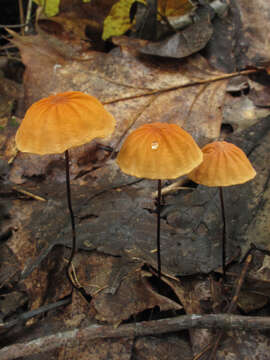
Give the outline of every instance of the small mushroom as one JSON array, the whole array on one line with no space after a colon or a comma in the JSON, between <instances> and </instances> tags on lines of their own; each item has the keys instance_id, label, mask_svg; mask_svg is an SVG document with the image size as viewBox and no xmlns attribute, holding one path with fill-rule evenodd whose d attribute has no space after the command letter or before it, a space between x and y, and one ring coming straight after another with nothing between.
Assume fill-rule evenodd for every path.
<instances>
[{"instance_id":1,"label":"small mushroom","mask_svg":"<svg viewBox=\"0 0 270 360\"><path fill-rule=\"evenodd\" d=\"M226 275L226 221L224 200L222 187L235 185L244 183L252 179L256 176L256 172L244 152L238 147L231 143L224 141L217 141L206 145L202 148L203 156L203 162L188 175L189 178L196 183L212 187L219 187L220 200L221 206L221 211L223 222L222 254L222 266L224 279Z\"/></svg>"},{"instance_id":2,"label":"small mushroom","mask_svg":"<svg viewBox=\"0 0 270 360\"><path fill-rule=\"evenodd\" d=\"M133 131L126 139L117 157L117 162L122 171L127 174L141 178L154 179L158 180L157 215L157 254L158 276L160 279L161 271L160 240L160 214L161 182L162 179L173 179L188 173L202 162L202 153L190 134L189 134L176 124L172 124L156 122L157 123L146 124Z\"/></svg>"},{"instance_id":3,"label":"small mushroom","mask_svg":"<svg viewBox=\"0 0 270 360\"><path fill-rule=\"evenodd\" d=\"M94 97L78 91L71 91L49 96L36 102L28 109L16 134L15 140L18 150L25 152L41 155L60 153L65 153L66 175L67 199L70 214L72 230L72 249L67 268L67 276L73 286L74 285L69 275L69 268L76 250L76 239L75 222L72 208L71 199L69 165L69 154L68 149L85 144L96 138L101 138L109 136L114 130L115 125L115 121L112 115L106 111L102 104Z\"/></svg>"}]
</instances>

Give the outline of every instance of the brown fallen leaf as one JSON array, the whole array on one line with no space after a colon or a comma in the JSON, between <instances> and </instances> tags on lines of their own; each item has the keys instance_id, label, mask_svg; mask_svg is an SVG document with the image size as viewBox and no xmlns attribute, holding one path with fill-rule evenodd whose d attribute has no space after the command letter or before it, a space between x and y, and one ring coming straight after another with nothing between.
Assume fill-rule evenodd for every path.
<instances>
[{"instance_id":1,"label":"brown fallen leaf","mask_svg":"<svg viewBox=\"0 0 270 360\"><path fill-rule=\"evenodd\" d=\"M6 244L2 244L0 248L0 287L8 286L9 283L16 282L18 281L20 274L20 268L15 255L13 254L11 250Z\"/></svg>"},{"instance_id":2,"label":"brown fallen leaf","mask_svg":"<svg viewBox=\"0 0 270 360\"><path fill-rule=\"evenodd\" d=\"M237 69L242 69L252 67L263 68L269 71L270 57L270 51L268 37L270 29L269 21L270 19L268 4L263 0L252 0L247 3L246 0L240 0L236 1L228 1L229 8L226 17L216 17L213 35L206 47L204 54L213 66L218 69L229 72L235 71Z\"/></svg>"},{"instance_id":3,"label":"brown fallen leaf","mask_svg":"<svg viewBox=\"0 0 270 360\"><path fill-rule=\"evenodd\" d=\"M245 65L254 66L258 66L261 64L270 62L270 55L269 57L270 49L270 44L268 40L268 36L270 29L269 21L270 17L268 6L263 0L251 0L247 7L245 0L240 0L236 3L241 19L242 25L241 36L243 44L246 49L247 49L242 57L242 62L245 62Z\"/></svg>"},{"instance_id":4,"label":"brown fallen leaf","mask_svg":"<svg viewBox=\"0 0 270 360\"><path fill-rule=\"evenodd\" d=\"M249 96L242 96L234 98L230 96L226 98L224 103L223 114L223 123L231 125L235 134L239 133L255 124L259 121L264 118L270 114L270 108L263 108L256 106Z\"/></svg>"},{"instance_id":5,"label":"brown fallen leaf","mask_svg":"<svg viewBox=\"0 0 270 360\"><path fill-rule=\"evenodd\" d=\"M133 339L105 339L90 341L78 342L78 346L73 346L71 347L67 346L64 348L60 349L59 354L56 360L73 360L79 356L81 360L104 360L108 359L115 360L125 360L130 358L132 353L133 345Z\"/></svg>"},{"instance_id":6,"label":"brown fallen leaf","mask_svg":"<svg viewBox=\"0 0 270 360\"><path fill-rule=\"evenodd\" d=\"M154 121L163 121L175 123L183 127L190 132L201 145L219 136L222 117L222 108L227 79L211 82L223 74L210 68L204 58L198 55L190 57L181 61L165 61L161 62L148 58L142 59L135 54L116 51L106 54L91 52L85 55L85 61L81 61L76 57L68 55L69 47L65 44L59 44L40 35L22 38L15 34L14 42L21 50L22 57L26 67L24 81L26 107L42 97L51 93L55 93L75 88L98 97L117 120L117 127L111 139L105 143L117 149L126 134L139 125ZM51 159L36 157L32 155L20 154L16 158L11 174L11 180L17 183L23 182L24 177L54 177L54 172L49 171L50 167L56 168L50 163L60 164L61 155ZM87 157L88 147L75 150L71 160L74 164L71 169L72 178L82 172L91 170L97 158L92 154L92 163L87 164L87 168L80 166L78 156ZM199 81L207 82L204 84L195 84ZM29 164L29 155L31 159L31 166L27 168ZM81 155L75 155L77 150Z\"/></svg>"},{"instance_id":7,"label":"brown fallen leaf","mask_svg":"<svg viewBox=\"0 0 270 360\"><path fill-rule=\"evenodd\" d=\"M178 310L182 308L180 304L166 297L161 295L153 289L147 279L152 275L141 270L143 263L139 260L133 260L122 257L113 257L95 252L89 255L81 256L76 266L76 273L80 283L86 292L92 296L91 306L95 309L96 313L95 317L99 320L111 323L118 324L122 321L134 317L145 310L155 308L157 305L161 311L174 310Z\"/></svg>"},{"instance_id":8,"label":"brown fallen leaf","mask_svg":"<svg viewBox=\"0 0 270 360\"><path fill-rule=\"evenodd\" d=\"M188 360L192 359L192 353L191 348L189 342L179 336L173 335L162 335L162 337L152 337L154 336L143 337L136 339L134 346L135 354L137 360L155 360L166 359L171 360L179 358L179 354L181 354L181 360Z\"/></svg>"},{"instance_id":9,"label":"brown fallen leaf","mask_svg":"<svg viewBox=\"0 0 270 360\"><path fill-rule=\"evenodd\" d=\"M268 303L269 299L268 297L258 294L246 291L242 291L239 297L237 304L240 309L245 313L247 314L250 312L255 311L259 309L264 307Z\"/></svg>"},{"instance_id":10,"label":"brown fallen leaf","mask_svg":"<svg viewBox=\"0 0 270 360\"><path fill-rule=\"evenodd\" d=\"M213 28L209 20L207 19L205 20L200 20L189 26L185 29L176 33L161 41L155 42L150 42L146 45L141 48L140 52L144 54L181 59L196 53L204 48L211 37L213 32Z\"/></svg>"}]
</instances>

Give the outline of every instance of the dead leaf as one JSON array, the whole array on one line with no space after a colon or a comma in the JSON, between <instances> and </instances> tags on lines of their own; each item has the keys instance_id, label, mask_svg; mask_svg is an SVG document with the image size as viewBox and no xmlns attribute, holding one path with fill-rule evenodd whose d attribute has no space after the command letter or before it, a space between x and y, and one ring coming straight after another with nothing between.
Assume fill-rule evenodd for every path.
<instances>
[{"instance_id":1,"label":"dead leaf","mask_svg":"<svg viewBox=\"0 0 270 360\"><path fill-rule=\"evenodd\" d=\"M110 323L119 324L122 320L126 320L133 317L144 311L158 307L163 311L172 310L178 310L182 308L180 304L166 297L161 295L153 289L147 278L151 278L151 274L142 271L143 262L137 260L133 260L123 257L113 257L97 252L87 253L83 252L75 256L74 263L74 271L79 284L92 299L89 305L86 300L82 301L82 296L75 296L72 302L65 313L64 322L69 326L78 322L95 317L96 319Z\"/></svg>"},{"instance_id":2,"label":"dead leaf","mask_svg":"<svg viewBox=\"0 0 270 360\"><path fill-rule=\"evenodd\" d=\"M0 286L1 288L8 285L9 283L18 281L20 273L20 268L15 256L6 244L2 244L0 248Z\"/></svg>"},{"instance_id":3,"label":"dead leaf","mask_svg":"<svg viewBox=\"0 0 270 360\"><path fill-rule=\"evenodd\" d=\"M270 113L270 109L265 108L257 107L254 103L250 98L250 96L242 96L234 98L230 96L226 98L224 105L223 112L223 123L230 124L233 128L234 133L240 133L244 130L250 127L256 123L261 119L267 117Z\"/></svg>"},{"instance_id":4,"label":"dead leaf","mask_svg":"<svg viewBox=\"0 0 270 360\"><path fill-rule=\"evenodd\" d=\"M44 11L47 16L53 16L58 13L59 9L60 0L50 0L46 1L42 0L34 0L38 5L44 7Z\"/></svg>"},{"instance_id":5,"label":"dead leaf","mask_svg":"<svg viewBox=\"0 0 270 360\"><path fill-rule=\"evenodd\" d=\"M76 149L72 158L72 190L78 235L79 252L73 262L78 280L89 292L94 300L90 305L85 298L73 297L74 305L58 314L61 323L66 319L66 326L80 326L83 322L92 321L95 316L100 319L117 323L154 306L160 306L164 309L180 308L179 302L158 293L153 289L153 279L141 270L143 264L156 268L156 224L155 205L150 195L156 187L156 183L122 175L116 165L114 159L99 151L96 146L82 149ZM52 92L76 89L91 93L101 99L118 120L117 129L114 136L108 143L117 151L125 135L140 124L155 120L174 122L187 128L201 145L219 135L226 84L225 80L209 81L224 74L212 69L204 58L198 55L183 60L155 59L132 52L128 48L128 43L108 54L91 53L70 55L55 43L38 36L36 42L32 39L25 43L17 39L27 67L25 86L27 91L26 106ZM9 280L24 288L31 308L37 307L46 301L66 296L71 290L65 276L65 265L71 242L71 232L65 196L61 159L33 159L27 155L19 155L13 164L10 178L20 182L25 181L25 188L47 199L47 203L19 198L5 199L5 208L8 203L10 218L5 219L5 227L11 226L14 231L5 243L8 250L2 255L16 265L10 267L5 263L9 275L3 278L4 268L0 266L0 275L5 284L9 284ZM218 268L221 262L221 229L219 200L217 190L199 186L195 190L179 191L164 198L161 223L162 271L169 276L192 275L209 272ZM251 241L268 248L267 238L269 221L268 190L269 119L264 119L245 130L228 138L242 148L249 156L258 173L255 180L242 186L227 188L225 196L228 227L228 254L230 259L237 254L236 248L241 247L243 254ZM173 359L180 343L162 339L139 341L136 349L134 340L101 341L75 346L74 351L69 347L61 350L60 354L50 354L51 358L69 359L77 356L96 359L142 357L149 353L152 345L157 346L158 354L164 354L168 343L173 345L167 350ZM217 357L223 359L258 356L262 360L269 352L268 337L262 334L230 332L221 347ZM191 284L190 278L186 278L192 288L177 284L172 285L166 281L187 312L202 312L212 307L208 281L200 278ZM253 290L269 295L269 262L266 258L256 271L263 279L259 285L253 281ZM207 343L210 337L208 331L203 330L191 336L193 349L199 349ZM45 317L42 323L42 334L47 330L52 331L51 323ZM18 284L18 274L28 270L27 276ZM225 56L222 60L234 69L236 63L230 62ZM8 143L13 143L15 128L10 133ZM202 79L206 84L198 84Z\"/></svg>"},{"instance_id":6,"label":"dead leaf","mask_svg":"<svg viewBox=\"0 0 270 360\"><path fill-rule=\"evenodd\" d=\"M152 336L137 338L135 344L134 343L135 357L136 360L157 360L164 359L173 360L179 358L179 354L181 354L181 360L188 360L192 359L192 352L190 346L190 344L179 336L173 335L164 335L161 337L152 337Z\"/></svg>"},{"instance_id":7,"label":"dead leaf","mask_svg":"<svg viewBox=\"0 0 270 360\"><path fill-rule=\"evenodd\" d=\"M133 0L118 0L111 8L109 13L104 22L102 38L105 40L115 36L121 36L129 30L134 31L133 27L136 27L137 31L142 34L142 31L138 31L141 24L148 28L144 30L144 35L149 37L149 31L152 35L151 27L148 27L148 23L151 22L153 15L149 18L149 4L144 0L137 1ZM182 0L178 1L172 0L159 0L157 4L158 8L158 12L157 17L160 22L161 19L160 14L167 17L169 21L175 21L175 18L178 18L194 9L194 6L192 2L188 0ZM131 13L136 5L136 19L133 21ZM143 11L140 11L141 7Z\"/></svg>"},{"instance_id":8,"label":"dead leaf","mask_svg":"<svg viewBox=\"0 0 270 360\"><path fill-rule=\"evenodd\" d=\"M141 48L139 52L150 55L154 55L164 57L168 57L180 59L191 55L203 49L212 36L213 30L212 26L208 19L204 20L200 20L189 26L185 29L170 36L164 40L157 42L150 42L146 45Z\"/></svg>"},{"instance_id":9,"label":"dead leaf","mask_svg":"<svg viewBox=\"0 0 270 360\"><path fill-rule=\"evenodd\" d=\"M212 65L218 69L229 72L235 71L235 69L243 69L248 67L269 68L270 58L269 36L270 26L268 4L263 0L252 0L247 3L245 0L240 0L236 1L229 1L229 9L226 18L222 17L216 17L214 31L213 35L208 44L204 53Z\"/></svg>"},{"instance_id":10,"label":"dead leaf","mask_svg":"<svg viewBox=\"0 0 270 360\"><path fill-rule=\"evenodd\" d=\"M255 294L251 292L246 291L242 291L239 297L237 304L241 310L247 313L258 310L258 309L262 308L268 304L269 298L265 296L259 294Z\"/></svg>"},{"instance_id":11,"label":"dead leaf","mask_svg":"<svg viewBox=\"0 0 270 360\"><path fill-rule=\"evenodd\" d=\"M185 127L201 145L219 136L222 117L221 109L223 104L227 79L207 84L195 85L197 81L203 81L223 75L210 68L205 60L199 55L191 57L181 62L163 61L162 64L149 59L143 60L139 57L131 54L119 53L102 54L91 52L87 61L78 61L66 56L67 49L63 45L59 51L58 44L49 42L41 36L31 37L22 40L16 36L15 42L22 50L22 56L26 65L25 80L25 97L26 105L30 105L36 100L53 93L77 89L98 97L117 120L116 130L110 140L105 142L117 150L123 138L128 132L142 124L154 121L161 121L172 122ZM14 164L11 175L11 180L17 183L21 183L25 177L55 177L54 172L48 171L54 162L58 164L61 157L57 156L41 159L37 157L31 156L31 167L29 167L28 155L19 154ZM78 150L81 157L87 156L87 147L74 151L73 163L76 167L71 168L72 176L76 176L80 173L91 170L91 164L87 165L87 169L83 166L76 166L79 160L76 154ZM92 154L94 161L96 155Z\"/></svg>"},{"instance_id":12,"label":"dead leaf","mask_svg":"<svg viewBox=\"0 0 270 360\"><path fill-rule=\"evenodd\" d=\"M256 133L250 132L251 137L259 136L259 129L264 132L260 142L258 142L258 146L253 150L250 158L258 172L258 176L253 180L252 193L250 193L250 198L248 206L249 209L253 208L253 217L249 222L249 217L246 215L243 223L245 227L245 231L242 237L241 245L242 253L245 254L251 243L254 243L255 245L269 250L269 240L267 234L269 234L269 222L268 218L269 214L269 202L270 192L267 185L269 177L269 168L265 165L268 160L270 132L269 129L269 122L267 119L261 122L261 126L257 129ZM238 232L237 230L235 236L237 236Z\"/></svg>"},{"instance_id":13,"label":"dead leaf","mask_svg":"<svg viewBox=\"0 0 270 360\"><path fill-rule=\"evenodd\" d=\"M59 351L59 356L58 354L57 360L72 360L79 356L81 360L104 360L108 359L115 360L125 360L130 358L132 351L133 343L133 339L126 339L106 339L91 341L80 343L76 346L69 347L67 346Z\"/></svg>"},{"instance_id":14,"label":"dead leaf","mask_svg":"<svg viewBox=\"0 0 270 360\"><path fill-rule=\"evenodd\" d=\"M159 8L161 12L164 16L167 16L170 21L172 17L177 17L185 14L193 9L194 9L194 4L189 0L159 0Z\"/></svg>"},{"instance_id":15,"label":"dead leaf","mask_svg":"<svg viewBox=\"0 0 270 360\"><path fill-rule=\"evenodd\" d=\"M263 63L269 63L270 61L269 52L270 54L270 45L268 36L270 29L269 21L270 17L268 9L268 5L262 0L251 0L247 6L245 0L241 0L236 3L241 19L242 25L241 37L241 41L245 43L240 45L241 47L245 46L246 50L242 56L243 61L247 65L259 65Z\"/></svg>"},{"instance_id":16,"label":"dead leaf","mask_svg":"<svg viewBox=\"0 0 270 360\"><path fill-rule=\"evenodd\" d=\"M270 106L270 91L269 86L264 86L260 84L257 88L252 88L250 92L249 97L254 103L257 107L264 108L269 108Z\"/></svg>"},{"instance_id":17,"label":"dead leaf","mask_svg":"<svg viewBox=\"0 0 270 360\"><path fill-rule=\"evenodd\" d=\"M259 332L236 331L237 330L228 332L227 337L221 345L217 353L217 360L221 360L242 359L254 359L267 360L268 354L270 350L269 339L267 335Z\"/></svg>"}]
</instances>

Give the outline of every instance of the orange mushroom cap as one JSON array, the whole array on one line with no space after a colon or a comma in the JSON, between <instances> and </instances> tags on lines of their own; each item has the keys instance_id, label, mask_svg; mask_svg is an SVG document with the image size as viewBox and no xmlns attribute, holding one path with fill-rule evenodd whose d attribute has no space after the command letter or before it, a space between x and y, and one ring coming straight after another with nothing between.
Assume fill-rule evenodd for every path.
<instances>
[{"instance_id":1,"label":"orange mushroom cap","mask_svg":"<svg viewBox=\"0 0 270 360\"><path fill-rule=\"evenodd\" d=\"M147 124L140 127L132 132L126 139L117 157L117 162L122 171L132 176L154 179L171 179L176 178L189 172L201 163L203 157L201 151L191 136L179 126L175 124L162 123L158 122L157 123Z\"/></svg>"},{"instance_id":2,"label":"orange mushroom cap","mask_svg":"<svg viewBox=\"0 0 270 360\"><path fill-rule=\"evenodd\" d=\"M94 97L77 91L72 91L56 94L40 100L35 103L28 109L15 137L17 147L20 151L33 153L41 155L57 153L61 153L70 148L82 145L96 138L109 136L113 132L115 125L115 121L112 115L106 111L102 104Z\"/></svg>"},{"instance_id":3,"label":"orange mushroom cap","mask_svg":"<svg viewBox=\"0 0 270 360\"><path fill-rule=\"evenodd\" d=\"M256 172L244 152L234 144L223 141L218 141L206 145L202 148L203 156L203 162L187 176L194 182L208 186L229 186L244 183L252 179L256 176Z\"/></svg>"}]
</instances>

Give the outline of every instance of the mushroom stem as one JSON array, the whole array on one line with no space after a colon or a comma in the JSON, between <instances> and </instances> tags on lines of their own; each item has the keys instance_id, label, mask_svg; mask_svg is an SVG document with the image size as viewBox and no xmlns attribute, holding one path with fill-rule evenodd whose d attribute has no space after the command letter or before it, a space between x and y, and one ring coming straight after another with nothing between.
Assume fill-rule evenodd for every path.
<instances>
[{"instance_id":1,"label":"mushroom stem","mask_svg":"<svg viewBox=\"0 0 270 360\"><path fill-rule=\"evenodd\" d=\"M223 191L222 187L219 187L219 192L221 208L221 214L223 223L222 238L222 265L223 277L225 281L226 275L226 239L227 235L226 226L226 219L224 202Z\"/></svg>"},{"instance_id":2,"label":"mushroom stem","mask_svg":"<svg viewBox=\"0 0 270 360\"><path fill-rule=\"evenodd\" d=\"M76 251L76 237L75 224L75 220L72 208L71 197L70 181L69 164L69 153L67 149L65 152L66 178L66 185L67 201L68 207L70 214L71 223L72 231L72 248L71 252L66 269L68 279L74 288L74 285L70 277L69 272L69 268L72 262L74 255Z\"/></svg>"},{"instance_id":3,"label":"mushroom stem","mask_svg":"<svg viewBox=\"0 0 270 360\"><path fill-rule=\"evenodd\" d=\"M160 206L161 200L161 180L158 180L158 193L156 205L157 221L157 258L158 272L158 276L159 280L161 276L161 263L160 238L160 216L161 204Z\"/></svg>"}]
</instances>

